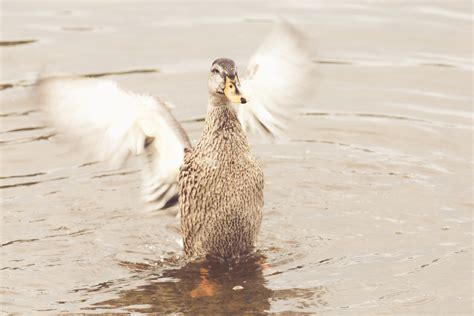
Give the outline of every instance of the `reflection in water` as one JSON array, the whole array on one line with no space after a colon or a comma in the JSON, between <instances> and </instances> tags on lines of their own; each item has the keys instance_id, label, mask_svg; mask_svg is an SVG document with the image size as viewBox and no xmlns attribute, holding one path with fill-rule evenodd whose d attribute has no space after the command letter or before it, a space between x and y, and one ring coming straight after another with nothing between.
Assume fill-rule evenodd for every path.
<instances>
[{"instance_id":1,"label":"reflection in water","mask_svg":"<svg viewBox=\"0 0 474 316\"><path fill-rule=\"evenodd\" d=\"M134 312L140 312L208 314L222 313L229 314L254 313L261 313L270 309L270 301L291 298L300 299L302 306L317 305L326 305L322 297L327 291L323 288L278 290L274 291L266 287L266 282L263 271L269 268L263 256L255 256L244 261L229 263L205 261L189 263L179 268L174 268L152 272L144 278L145 284L133 289L119 291L117 298L95 303L93 309L123 309ZM123 263L136 271L150 269L144 265L129 263ZM97 289L92 289L88 291L97 291Z\"/></svg>"}]
</instances>

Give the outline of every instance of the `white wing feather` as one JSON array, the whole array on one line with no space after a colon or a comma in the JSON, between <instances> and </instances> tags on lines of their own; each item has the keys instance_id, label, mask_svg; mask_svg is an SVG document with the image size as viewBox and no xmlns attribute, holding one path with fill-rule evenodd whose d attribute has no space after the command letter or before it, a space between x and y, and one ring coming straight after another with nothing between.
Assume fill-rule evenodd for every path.
<instances>
[{"instance_id":1,"label":"white wing feather","mask_svg":"<svg viewBox=\"0 0 474 316\"><path fill-rule=\"evenodd\" d=\"M114 166L119 166L125 162L130 155L141 155L144 166L144 179L145 199L156 202L156 208L162 208L177 195L177 181L179 169L182 163L185 147L190 147L189 139L170 111L170 105L153 97L136 94L120 89L115 82L107 80L75 78L66 79L48 79L40 80L36 87L37 97L43 109L49 114L49 118L58 131L73 136L83 144L85 149L91 150L97 160L110 160Z\"/></svg>"},{"instance_id":2,"label":"white wing feather","mask_svg":"<svg viewBox=\"0 0 474 316\"><path fill-rule=\"evenodd\" d=\"M247 70L247 77L241 81L241 90L248 100L247 104L239 105L237 109L239 119L245 130L249 132L272 137L282 137L290 122L300 111L304 103L304 97L314 90L314 64L311 59L310 53L306 45L303 34L286 22L280 22L252 57Z\"/></svg>"}]
</instances>

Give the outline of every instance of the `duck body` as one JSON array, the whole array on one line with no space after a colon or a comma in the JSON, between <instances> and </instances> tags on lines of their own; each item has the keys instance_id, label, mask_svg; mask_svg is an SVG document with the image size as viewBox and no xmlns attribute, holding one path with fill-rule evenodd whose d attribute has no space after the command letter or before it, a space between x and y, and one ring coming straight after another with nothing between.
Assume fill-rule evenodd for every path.
<instances>
[{"instance_id":1,"label":"duck body","mask_svg":"<svg viewBox=\"0 0 474 316\"><path fill-rule=\"evenodd\" d=\"M179 173L179 205L181 217L181 229L183 237L184 250L187 257L203 257L208 256L228 259L238 257L251 251L255 245L262 218L263 196L264 179L262 170L250 151L247 139L234 110L227 104L211 100L206 120L206 124L200 139L193 150L186 149L183 163Z\"/></svg>"}]
</instances>

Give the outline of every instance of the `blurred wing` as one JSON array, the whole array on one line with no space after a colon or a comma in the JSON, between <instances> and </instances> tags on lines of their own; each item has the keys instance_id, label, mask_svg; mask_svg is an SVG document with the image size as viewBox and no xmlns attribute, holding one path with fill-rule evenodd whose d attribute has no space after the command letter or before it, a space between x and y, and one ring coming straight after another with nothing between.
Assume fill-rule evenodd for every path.
<instances>
[{"instance_id":1,"label":"blurred wing","mask_svg":"<svg viewBox=\"0 0 474 316\"><path fill-rule=\"evenodd\" d=\"M297 116L304 103L304 97L314 89L314 64L311 60L310 54L305 42L303 34L286 22L280 22L260 47L251 59L247 71L247 77L241 81L241 90L248 99L248 103L244 105L239 105L237 109L240 122L246 131L273 138L283 136L289 122Z\"/></svg>"},{"instance_id":2,"label":"blurred wing","mask_svg":"<svg viewBox=\"0 0 474 316\"><path fill-rule=\"evenodd\" d=\"M97 159L111 161L114 166L120 166L132 155L141 155L144 166L144 187L146 200L156 202L156 208L161 208L177 195L177 181L179 169L182 163L185 147L190 147L189 139L170 111L170 105L153 97L136 94L122 90L115 82L107 80L72 78L66 79L41 79L36 86L35 92L42 107L49 114L49 118L58 131L74 137L83 144L86 150L90 150Z\"/></svg>"}]
</instances>

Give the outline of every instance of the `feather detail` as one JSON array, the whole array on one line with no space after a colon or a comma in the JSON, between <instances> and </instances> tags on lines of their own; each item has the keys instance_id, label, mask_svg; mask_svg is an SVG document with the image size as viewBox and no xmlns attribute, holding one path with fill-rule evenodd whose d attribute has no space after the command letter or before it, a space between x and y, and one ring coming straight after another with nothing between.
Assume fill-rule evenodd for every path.
<instances>
[{"instance_id":1,"label":"feather detail","mask_svg":"<svg viewBox=\"0 0 474 316\"><path fill-rule=\"evenodd\" d=\"M314 63L312 62L309 50L303 34L291 25L282 21L274 29L250 60L247 70L247 75L241 82L241 90L248 100L247 104L238 106L237 110L239 119L244 129L248 132L271 138L282 138L289 124L299 113L304 103L304 97L314 89L315 83Z\"/></svg>"},{"instance_id":2,"label":"feather detail","mask_svg":"<svg viewBox=\"0 0 474 316\"><path fill-rule=\"evenodd\" d=\"M190 147L189 139L170 111L171 105L154 97L136 94L121 89L114 81L95 79L74 78L58 79L40 79L35 88L36 95L43 110L47 113L52 124L59 132L73 137L82 143L84 149L90 151L96 159L110 161L114 167L119 167L132 155L139 155L144 166L143 177L144 181L143 186L145 199L156 203L156 208L162 208L177 195L177 180L179 169L183 161L184 147Z\"/></svg>"}]
</instances>

